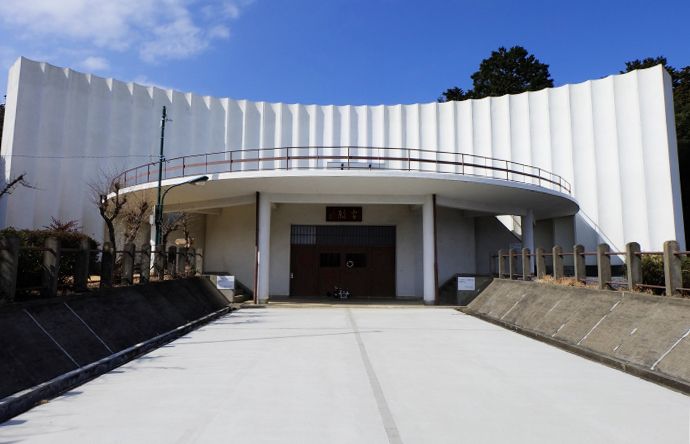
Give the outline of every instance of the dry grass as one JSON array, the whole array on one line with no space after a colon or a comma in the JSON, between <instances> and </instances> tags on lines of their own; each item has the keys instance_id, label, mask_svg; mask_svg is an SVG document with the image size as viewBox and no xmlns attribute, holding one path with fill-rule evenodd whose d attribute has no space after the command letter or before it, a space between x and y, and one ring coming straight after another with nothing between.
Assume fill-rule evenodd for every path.
<instances>
[{"instance_id":1,"label":"dry grass","mask_svg":"<svg viewBox=\"0 0 690 444\"><path fill-rule=\"evenodd\" d=\"M557 279L550 275L546 275L541 279L534 280L539 283L545 283L558 285L570 287L587 288L595 288L595 286L586 284L586 283L578 280L573 277L565 277Z\"/></svg>"}]
</instances>

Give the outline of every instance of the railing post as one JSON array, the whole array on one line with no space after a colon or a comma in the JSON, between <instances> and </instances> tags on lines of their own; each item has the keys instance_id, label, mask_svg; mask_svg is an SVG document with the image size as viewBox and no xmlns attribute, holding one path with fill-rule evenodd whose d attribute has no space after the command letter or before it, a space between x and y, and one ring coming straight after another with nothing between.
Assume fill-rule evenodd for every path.
<instances>
[{"instance_id":1,"label":"railing post","mask_svg":"<svg viewBox=\"0 0 690 444\"><path fill-rule=\"evenodd\" d=\"M505 274L505 265L504 261L505 251L501 249L502 250L498 250L498 277L502 279Z\"/></svg>"},{"instance_id":2,"label":"railing post","mask_svg":"<svg viewBox=\"0 0 690 444\"><path fill-rule=\"evenodd\" d=\"M134 264L135 246L133 243L128 243L124 245L124 252L122 258L122 284L127 285L133 285Z\"/></svg>"},{"instance_id":3,"label":"railing post","mask_svg":"<svg viewBox=\"0 0 690 444\"><path fill-rule=\"evenodd\" d=\"M574 268L575 276L576 281L581 282L586 281L586 263L584 255L585 249L583 245L578 244L574 246L573 251Z\"/></svg>"},{"instance_id":4,"label":"railing post","mask_svg":"<svg viewBox=\"0 0 690 444\"><path fill-rule=\"evenodd\" d=\"M58 278L60 262L60 243L58 239L54 237L47 237L44 244L45 250L43 256L43 265L42 284L41 295L45 298L49 298L57 296Z\"/></svg>"},{"instance_id":5,"label":"railing post","mask_svg":"<svg viewBox=\"0 0 690 444\"><path fill-rule=\"evenodd\" d=\"M155 247L154 254L154 262L155 274L158 280L164 280L165 275L166 263L166 259L167 259L164 247L160 245Z\"/></svg>"},{"instance_id":6,"label":"railing post","mask_svg":"<svg viewBox=\"0 0 690 444\"><path fill-rule=\"evenodd\" d=\"M104 242L102 252L101 263L100 288L108 287L112 287L113 278L114 258L114 254L112 244L109 242Z\"/></svg>"},{"instance_id":7,"label":"railing post","mask_svg":"<svg viewBox=\"0 0 690 444\"><path fill-rule=\"evenodd\" d=\"M546 274L546 267L544 249L540 247L536 249L536 275L537 279L543 279Z\"/></svg>"},{"instance_id":8,"label":"railing post","mask_svg":"<svg viewBox=\"0 0 690 444\"><path fill-rule=\"evenodd\" d=\"M610 252L610 248L608 244L602 243L597 246L597 257L598 279L598 289L606 289L611 279L611 265L610 256L607 254Z\"/></svg>"},{"instance_id":9,"label":"railing post","mask_svg":"<svg viewBox=\"0 0 690 444\"><path fill-rule=\"evenodd\" d=\"M151 253L151 248L150 243L146 242L141 248L140 276L140 283L148 283L150 280L150 273L151 269L150 265Z\"/></svg>"},{"instance_id":10,"label":"railing post","mask_svg":"<svg viewBox=\"0 0 690 444\"><path fill-rule=\"evenodd\" d=\"M177 277L185 277L186 273L185 273L187 258L187 248L183 247L177 247L176 256L176 266L175 273Z\"/></svg>"},{"instance_id":11,"label":"railing post","mask_svg":"<svg viewBox=\"0 0 690 444\"><path fill-rule=\"evenodd\" d=\"M196 259L195 257L196 251L194 247L188 249L186 262L188 266L186 272L187 276L195 276L196 274Z\"/></svg>"},{"instance_id":12,"label":"railing post","mask_svg":"<svg viewBox=\"0 0 690 444\"><path fill-rule=\"evenodd\" d=\"M79 247L78 255L77 253L74 281L74 287L75 291L86 291L88 287L90 252L90 244L89 239L85 238L80 240Z\"/></svg>"},{"instance_id":13,"label":"railing post","mask_svg":"<svg viewBox=\"0 0 690 444\"><path fill-rule=\"evenodd\" d=\"M15 296L18 273L20 238L12 236L0 238L0 305L4 302L12 302Z\"/></svg>"},{"instance_id":14,"label":"railing post","mask_svg":"<svg viewBox=\"0 0 690 444\"><path fill-rule=\"evenodd\" d=\"M678 242L674 240L664 242L663 248L663 256L666 296L674 296L678 292L677 288L682 287L682 273L681 269L682 263L680 256L676 254L680 251Z\"/></svg>"},{"instance_id":15,"label":"railing post","mask_svg":"<svg viewBox=\"0 0 690 444\"><path fill-rule=\"evenodd\" d=\"M556 280L564 278L564 266L562 252L562 247L558 245L553 247L552 252L553 276Z\"/></svg>"},{"instance_id":16,"label":"railing post","mask_svg":"<svg viewBox=\"0 0 690 444\"><path fill-rule=\"evenodd\" d=\"M639 243L635 242L626 243L626 265L628 288L630 291L634 291L637 285L642 282L641 258L638 254L641 250Z\"/></svg>"},{"instance_id":17,"label":"railing post","mask_svg":"<svg viewBox=\"0 0 690 444\"><path fill-rule=\"evenodd\" d=\"M508 263L509 261L509 277L511 280L516 278L517 276L517 253L515 249L510 249L509 252Z\"/></svg>"},{"instance_id":18,"label":"railing post","mask_svg":"<svg viewBox=\"0 0 690 444\"><path fill-rule=\"evenodd\" d=\"M176 273L176 257L177 247L175 246L168 247L167 262L167 270L169 275L175 277Z\"/></svg>"},{"instance_id":19,"label":"railing post","mask_svg":"<svg viewBox=\"0 0 690 444\"><path fill-rule=\"evenodd\" d=\"M523 280L526 281L531 280L531 275L532 271L530 268L530 252L529 248L523 248L521 252L522 256L522 272Z\"/></svg>"},{"instance_id":20,"label":"railing post","mask_svg":"<svg viewBox=\"0 0 690 444\"><path fill-rule=\"evenodd\" d=\"M197 273L202 274L204 270L203 267L203 249L201 248L197 248L195 254L195 269Z\"/></svg>"}]
</instances>

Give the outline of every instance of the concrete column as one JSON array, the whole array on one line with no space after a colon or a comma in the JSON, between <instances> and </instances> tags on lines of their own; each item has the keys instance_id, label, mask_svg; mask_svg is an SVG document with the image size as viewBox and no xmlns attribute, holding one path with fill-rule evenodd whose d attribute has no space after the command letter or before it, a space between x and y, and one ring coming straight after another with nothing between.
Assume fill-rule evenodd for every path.
<instances>
[{"instance_id":1,"label":"concrete column","mask_svg":"<svg viewBox=\"0 0 690 444\"><path fill-rule=\"evenodd\" d=\"M57 296L60 262L60 241L56 238L50 237L45 240L44 248L46 249L43 254L43 270L41 296L47 298L49 298Z\"/></svg>"},{"instance_id":2,"label":"concrete column","mask_svg":"<svg viewBox=\"0 0 690 444\"><path fill-rule=\"evenodd\" d=\"M186 267L188 259L187 254L188 252L186 247L178 247L176 254L176 262L175 275L180 278L186 277Z\"/></svg>"},{"instance_id":3,"label":"concrete column","mask_svg":"<svg viewBox=\"0 0 690 444\"><path fill-rule=\"evenodd\" d=\"M425 198L422 211L423 221L422 227L423 235L423 298L425 304L435 304L435 299L436 291L435 287L436 283L434 268L435 251L434 226L435 222L434 219L433 196L430 195Z\"/></svg>"},{"instance_id":4,"label":"concrete column","mask_svg":"<svg viewBox=\"0 0 690 444\"><path fill-rule=\"evenodd\" d=\"M503 277L505 273L505 264L504 259L505 251L501 249L502 250L498 250L498 278L503 278Z\"/></svg>"},{"instance_id":5,"label":"concrete column","mask_svg":"<svg viewBox=\"0 0 690 444\"><path fill-rule=\"evenodd\" d=\"M682 287L682 262L680 256L675 253L680 251L678 242L674 240L664 242L663 249L663 257L665 281L665 285L666 289L665 294L667 296L673 296L678 292L678 288Z\"/></svg>"},{"instance_id":6,"label":"concrete column","mask_svg":"<svg viewBox=\"0 0 690 444\"><path fill-rule=\"evenodd\" d=\"M630 291L634 291L636 286L642 282L641 258L638 254L641 250L639 243L635 242L626 243L626 267L628 284L628 288Z\"/></svg>"},{"instance_id":7,"label":"concrete column","mask_svg":"<svg viewBox=\"0 0 690 444\"><path fill-rule=\"evenodd\" d=\"M562 252L562 246L557 245L553 247L552 252L553 275L554 279L562 279L564 276L564 266Z\"/></svg>"},{"instance_id":8,"label":"concrete column","mask_svg":"<svg viewBox=\"0 0 690 444\"><path fill-rule=\"evenodd\" d=\"M88 288L90 253L90 244L88 239L85 238L80 240L79 247L75 263L74 287L75 291L86 291Z\"/></svg>"},{"instance_id":9,"label":"concrete column","mask_svg":"<svg viewBox=\"0 0 690 444\"><path fill-rule=\"evenodd\" d=\"M528 210L524 216L521 216L522 244L523 248L527 248L531 251L535 251L534 230L535 222L534 218L534 214L532 210ZM535 262L533 256L530 256L529 261L529 265L530 275L534 268Z\"/></svg>"},{"instance_id":10,"label":"concrete column","mask_svg":"<svg viewBox=\"0 0 690 444\"><path fill-rule=\"evenodd\" d=\"M132 285L133 283L134 264L135 254L135 245L132 243L128 243L124 245L124 250L122 256L122 283L125 285Z\"/></svg>"},{"instance_id":11,"label":"concrete column","mask_svg":"<svg viewBox=\"0 0 690 444\"><path fill-rule=\"evenodd\" d=\"M140 283L147 283L150 281L151 261L151 244L144 244L141 248L141 261L140 268L141 266L140 277Z\"/></svg>"},{"instance_id":12,"label":"concrete column","mask_svg":"<svg viewBox=\"0 0 690 444\"><path fill-rule=\"evenodd\" d=\"M269 282L270 246L271 209L271 200L262 192L259 197L258 226L258 266L257 287L258 303L264 303L268 302L269 296Z\"/></svg>"},{"instance_id":13,"label":"concrete column","mask_svg":"<svg viewBox=\"0 0 690 444\"><path fill-rule=\"evenodd\" d=\"M536 249L536 275L537 279L543 279L546 274L546 265L545 260L544 249L540 247Z\"/></svg>"},{"instance_id":14,"label":"concrete column","mask_svg":"<svg viewBox=\"0 0 690 444\"><path fill-rule=\"evenodd\" d=\"M114 253L112 245L110 242L104 242L102 248L101 263L100 284L99 284L101 288L107 287L111 287L113 282Z\"/></svg>"},{"instance_id":15,"label":"concrete column","mask_svg":"<svg viewBox=\"0 0 690 444\"><path fill-rule=\"evenodd\" d=\"M581 282L586 280L586 263L584 254L585 250L583 245L578 244L574 246L573 251L574 255L574 263L575 279Z\"/></svg>"},{"instance_id":16,"label":"concrete column","mask_svg":"<svg viewBox=\"0 0 690 444\"><path fill-rule=\"evenodd\" d=\"M606 253L610 253L610 248L608 244L602 243L597 246L597 256L598 278L598 289L604 289L608 288L608 284L611 280L611 265L610 256Z\"/></svg>"},{"instance_id":17,"label":"concrete column","mask_svg":"<svg viewBox=\"0 0 690 444\"><path fill-rule=\"evenodd\" d=\"M18 268L20 245L20 239L17 237L0 238L0 305L4 302L11 302L14 300L18 275Z\"/></svg>"},{"instance_id":18,"label":"concrete column","mask_svg":"<svg viewBox=\"0 0 690 444\"><path fill-rule=\"evenodd\" d=\"M517 278L517 253L515 249L510 249L509 252L508 262L509 264L509 279L513 280Z\"/></svg>"},{"instance_id":19,"label":"concrete column","mask_svg":"<svg viewBox=\"0 0 690 444\"><path fill-rule=\"evenodd\" d=\"M530 250L529 248L523 248L521 252L522 258L522 271L523 281L531 280L532 267L530 265L531 261Z\"/></svg>"}]
</instances>

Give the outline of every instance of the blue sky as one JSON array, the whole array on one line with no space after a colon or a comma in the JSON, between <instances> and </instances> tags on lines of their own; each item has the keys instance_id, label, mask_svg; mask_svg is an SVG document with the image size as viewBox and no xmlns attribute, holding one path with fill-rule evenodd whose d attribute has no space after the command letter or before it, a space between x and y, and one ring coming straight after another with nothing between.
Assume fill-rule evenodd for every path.
<instances>
[{"instance_id":1,"label":"blue sky","mask_svg":"<svg viewBox=\"0 0 690 444\"><path fill-rule=\"evenodd\" d=\"M675 67L690 65L690 0L621 1L532 1L276 0L0 0L0 89L5 94L8 67L19 55L103 76L216 96L271 101L328 104L390 104L434 101L448 86L471 87L470 75L477 69L480 61L500 46L522 45L548 65L557 85L578 82L619 72L627 60L664 54Z\"/></svg>"}]
</instances>

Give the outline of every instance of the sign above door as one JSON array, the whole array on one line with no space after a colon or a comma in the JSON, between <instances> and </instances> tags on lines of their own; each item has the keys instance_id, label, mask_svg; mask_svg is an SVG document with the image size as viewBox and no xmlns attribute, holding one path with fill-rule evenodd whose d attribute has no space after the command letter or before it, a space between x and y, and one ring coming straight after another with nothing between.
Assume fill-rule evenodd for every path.
<instances>
[{"instance_id":1,"label":"sign above door","mask_svg":"<svg viewBox=\"0 0 690 444\"><path fill-rule=\"evenodd\" d=\"M356 207L352 206L326 206L326 222L362 222L362 207L360 206Z\"/></svg>"}]
</instances>

